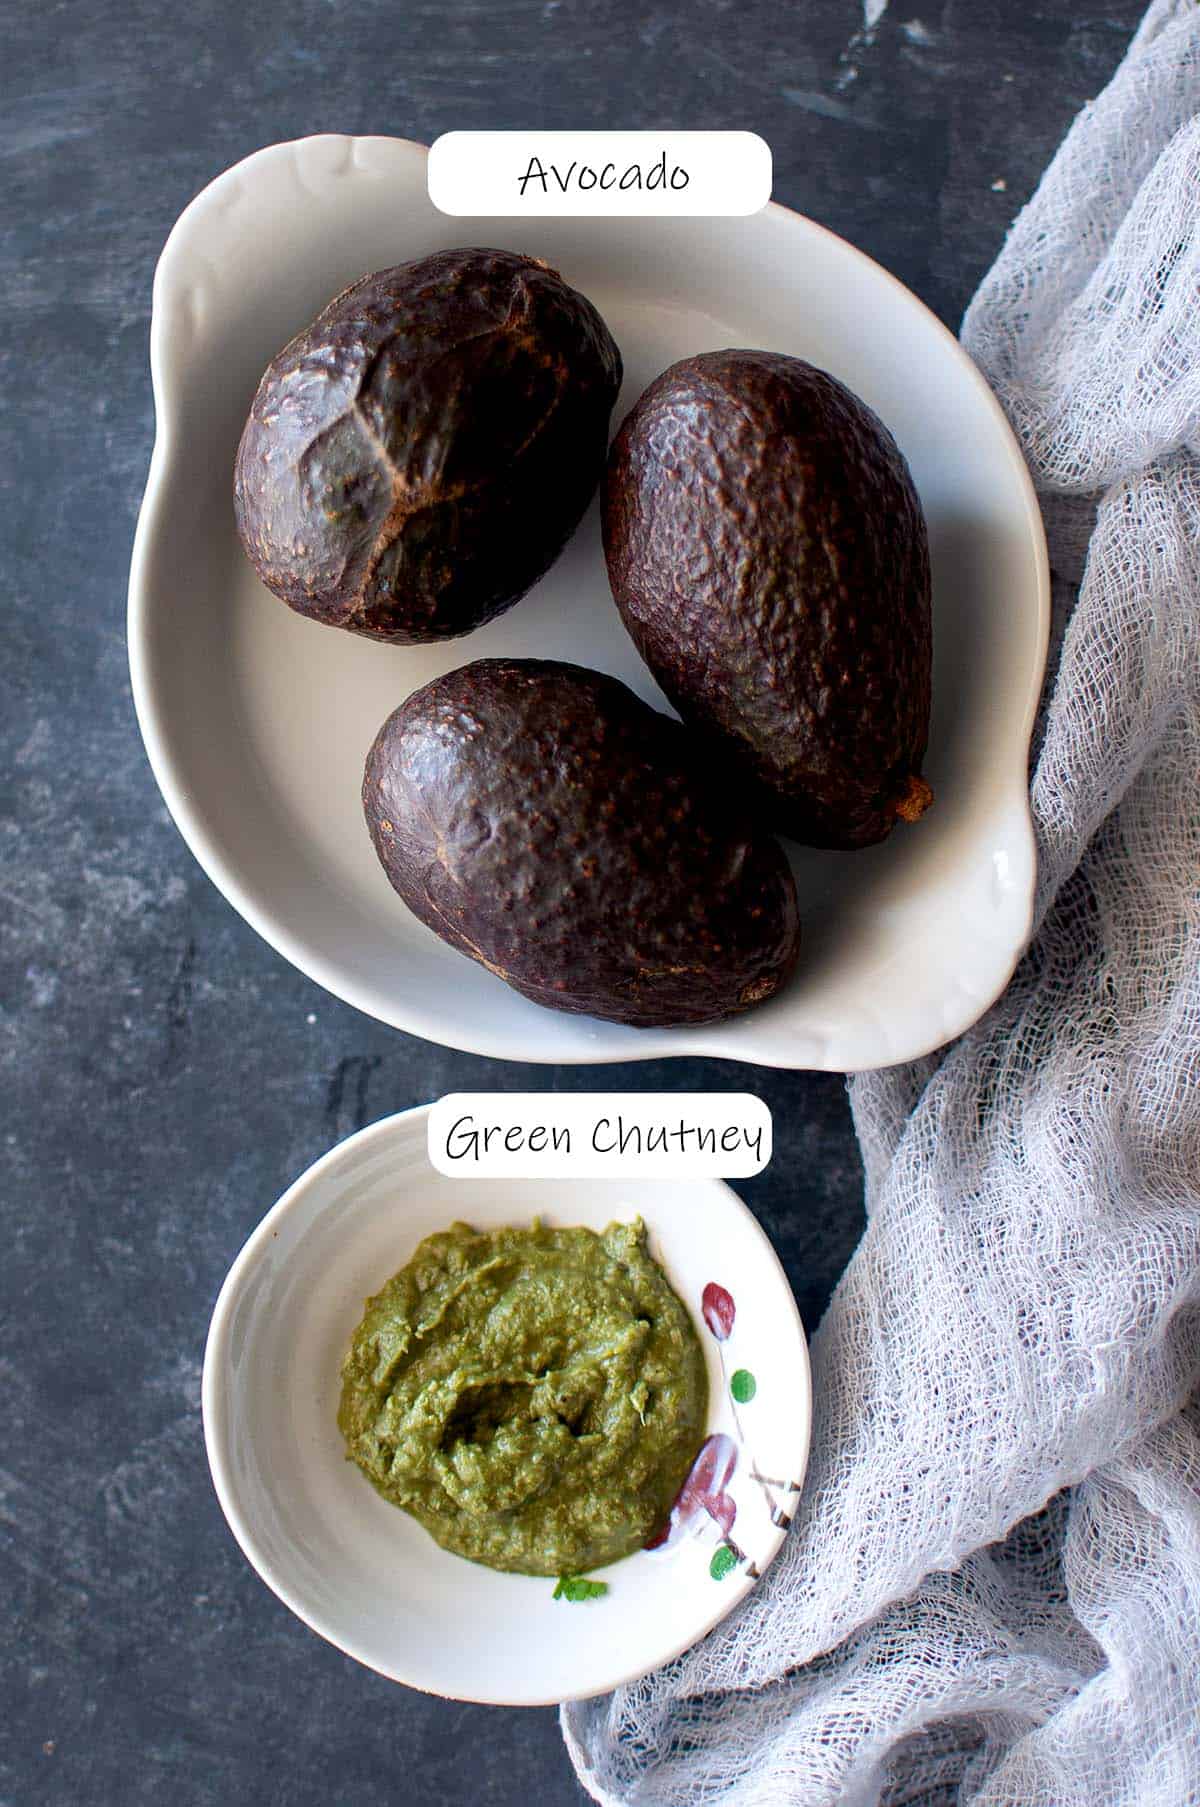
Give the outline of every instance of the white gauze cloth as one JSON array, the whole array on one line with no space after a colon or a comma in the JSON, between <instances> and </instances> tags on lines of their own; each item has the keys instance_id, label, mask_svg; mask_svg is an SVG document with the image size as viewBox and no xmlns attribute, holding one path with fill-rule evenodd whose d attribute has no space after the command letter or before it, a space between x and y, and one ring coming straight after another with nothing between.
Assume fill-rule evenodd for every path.
<instances>
[{"instance_id":1,"label":"white gauze cloth","mask_svg":"<svg viewBox=\"0 0 1200 1807\"><path fill-rule=\"evenodd\" d=\"M1200 5L1156 0L1110 86L1078 119L966 315L962 339L994 386L1022 443L1043 501L1055 579L1055 639L1031 787L1040 861L1034 940L1001 1002L960 1042L915 1066L853 1078L850 1092L866 1170L868 1227L813 1342L815 1415L811 1465L798 1517L780 1555L741 1609L682 1659L616 1695L563 1708L564 1735L582 1783L598 1801L630 1807L859 1807L1003 1807L1197 1807L1200 1787Z\"/></svg>"}]
</instances>

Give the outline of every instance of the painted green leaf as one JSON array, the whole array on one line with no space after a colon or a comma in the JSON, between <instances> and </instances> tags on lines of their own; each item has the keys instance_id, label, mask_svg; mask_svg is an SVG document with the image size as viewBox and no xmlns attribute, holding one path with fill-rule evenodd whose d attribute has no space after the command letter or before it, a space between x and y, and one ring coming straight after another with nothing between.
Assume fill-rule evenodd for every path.
<instances>
[{"instance_id":1,"label":"painted green leaf","mask_svg":"<svg viewBox=\"0 0 1200 1807\"><path fill-rule=\"evenodd\" d=\"M754 1398L757 1390L757 1383L753 1374L748 1369L738 1369L733 1373L730 1383L730 1390L735 1401L739 1404L746 1404Z\"/></svg>"},{"instance_id":2,"label":"painted green leaf","mask_svg":"<svg viewBox=\"0 0 1200 1807\"><path fill-rule=\"evenodd\" d=\"M721 1580L732 1570L737 1566L738 1558L732 1547L727 1543L723 1543L716 1549L710 1563L710 1575L715 1580Z\"/></svg>"},{"instance_id":3,"label":"painted green leaf","mask_svg":"<svg viewBox=\"0 0 1200 1807\"><path fill-rule=\"evenodd\" d=\"M552 1598L556 1600L561 1598L571 1602L584 1601L599 1598L607 1594L608 1584L577 1576L559 1576Z\"/></svg>"}]
</instances>

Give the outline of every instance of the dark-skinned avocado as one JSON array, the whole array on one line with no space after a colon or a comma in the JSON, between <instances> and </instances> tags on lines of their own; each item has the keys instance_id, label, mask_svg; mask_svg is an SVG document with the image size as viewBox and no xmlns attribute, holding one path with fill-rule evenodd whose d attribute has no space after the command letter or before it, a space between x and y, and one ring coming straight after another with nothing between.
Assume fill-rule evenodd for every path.
<instances>
[{"instance_id":1,"label":"dark-skinned avocado","mask_svg":"<svg viewBox=\"0 0 1200 1807\"><path fill-rule=\"evenodd\" d=\"M611 450L603 494L603 535L611 587L624 622L660 685L684 720L711 736L746 779L773 829L812 845L854 849L882 840L898 820L916 820L933 799L921 772L929 725L931 676L930 570L925 519L907 464L885 425L844 384L800 359L761 351L733 349L696 356L673 365L648 387L622 425Z\"/></svg>"},{"instance_id":2,"label":"dark-skinned avocado","mask_svg":"<svg viewBox=\"0 0 1200 1807\"><path fill-rule=\"evenodd\" d=\"M722 787L695 735L647 705L617 679L572 665L528 659L489 659L452 671L417 690L384 723L367 757L362 798L371 839L391 884L423 924L538 1004L639 1026L708 1023L745 1011L778 993L793 969L800 939L793 874L777 841L749 823Z\"/></svg>"},{"instance_id":3,"label":"dark-skinned avocado","mask_svg":"<svg viewBox=\"0 0 1200 1807\"><path fill-rule=\"evenodd\" d=\"M592 304L541 261L501 250L459 248L368 275L337 296L273 361L262 378L241 438L235 466L235 516L243 546L266 587L304 616L383 641L430 642L462 635L508 609L547 571L582 515L602 475L610 414L622 379L619 350Z\"/></svg>"}]
</instances>

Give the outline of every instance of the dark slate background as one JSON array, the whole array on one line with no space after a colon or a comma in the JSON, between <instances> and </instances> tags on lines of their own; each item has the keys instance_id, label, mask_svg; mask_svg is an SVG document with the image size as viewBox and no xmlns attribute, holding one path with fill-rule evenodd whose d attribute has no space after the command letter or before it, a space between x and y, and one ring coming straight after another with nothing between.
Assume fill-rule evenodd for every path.
<instances>
[{"instance_id":1,"label":"dark slate background","mask_svg":"<svg viewBox=\"0 0 1200 1807\"><path fill-rule=\"evenodd\" d=\"M0 1321L0 1805L255 1802L300 1807L409 1801L564 1804L580 1800L551 1714L456 1706L390 1686L315 1639L258 1583L227 1534L208 1481L198 1407L203 1334L224 1271L263 1210L316 1154L361 1123L453 1088L745 1087L761 1091L776 1117L774 1164L744 1191L781 1250L811 1328L859 1233L861 1179L842 1080L694 1062L548 1072L446 1052L377 1026L316 989L262 944L212 889L178 839L154 787L133 723L122 629L127 561L153 433L146 336L154 261L173 219L220 168L264 144L323 129L431 138L452 127L752 127L773 145L776 193L877 257L953 324L1074 113L1109 77L1137 20L1139 0L1107 0L1102 11L1063 0L894 0L870 32L852 0L687 0L675 7L595 0L204 0L0 1L0 406L2 767L3 1315Z\"/></svg>"}]
</instances>

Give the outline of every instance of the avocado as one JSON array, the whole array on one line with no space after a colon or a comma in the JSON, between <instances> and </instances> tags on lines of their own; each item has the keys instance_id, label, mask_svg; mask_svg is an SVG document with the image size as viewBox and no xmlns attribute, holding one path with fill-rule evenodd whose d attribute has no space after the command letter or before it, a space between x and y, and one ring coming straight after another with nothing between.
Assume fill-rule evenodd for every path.
<instances>
[{"instance_id":1,"label":"avocado","mask_svg":"<svg viewBox=\"0 0 1200 1807\"><path fill-rule=\"evenodd\" d=\"M671 366L644 391L613 442L603 490L603 535L611 587L624 622L655 677L684 720L712 736L758 799L772 828L809 844L854 849L884 839L898 819L915 820L933 799L920 771L928 734L931 678L930 568L924 515L907 464L883 422L841 382L799 359L761 351L732 349L693 357Z\"/></svg>"},{"instance_id":2,"label":"avocado","mask_svg":"<svg viewBox=\"0 0 1200 1807\"><path fill-rule=\"evenodd\" d=\"M603 471L609 417L622 379L619 349L592 304L541 261L500 250L459 248L368 275L340 294L271 362L259 386L236 453L235 518L244 547L263 584L302 615L376 639L409 643L442 640L468 632L512 606L549 567L583 514Z\"/></svg>"},{"instance_id":3,"label":"avocado","mask_svg":"<svg viewBox=\"0 0 1200 1807\"><path fill-rule=\"evenodd\" d=\"M793 970L800 938L792 871L777 842L742 818L689 729L653 710L615 678L572 665L528 659L474 661L417 689L384 723L367 757L362 798L371 839L390 882L420 921L538 1004L640 1026L707 1023L734 1015L776 994Z\"/></svg>"}]
</instances>

